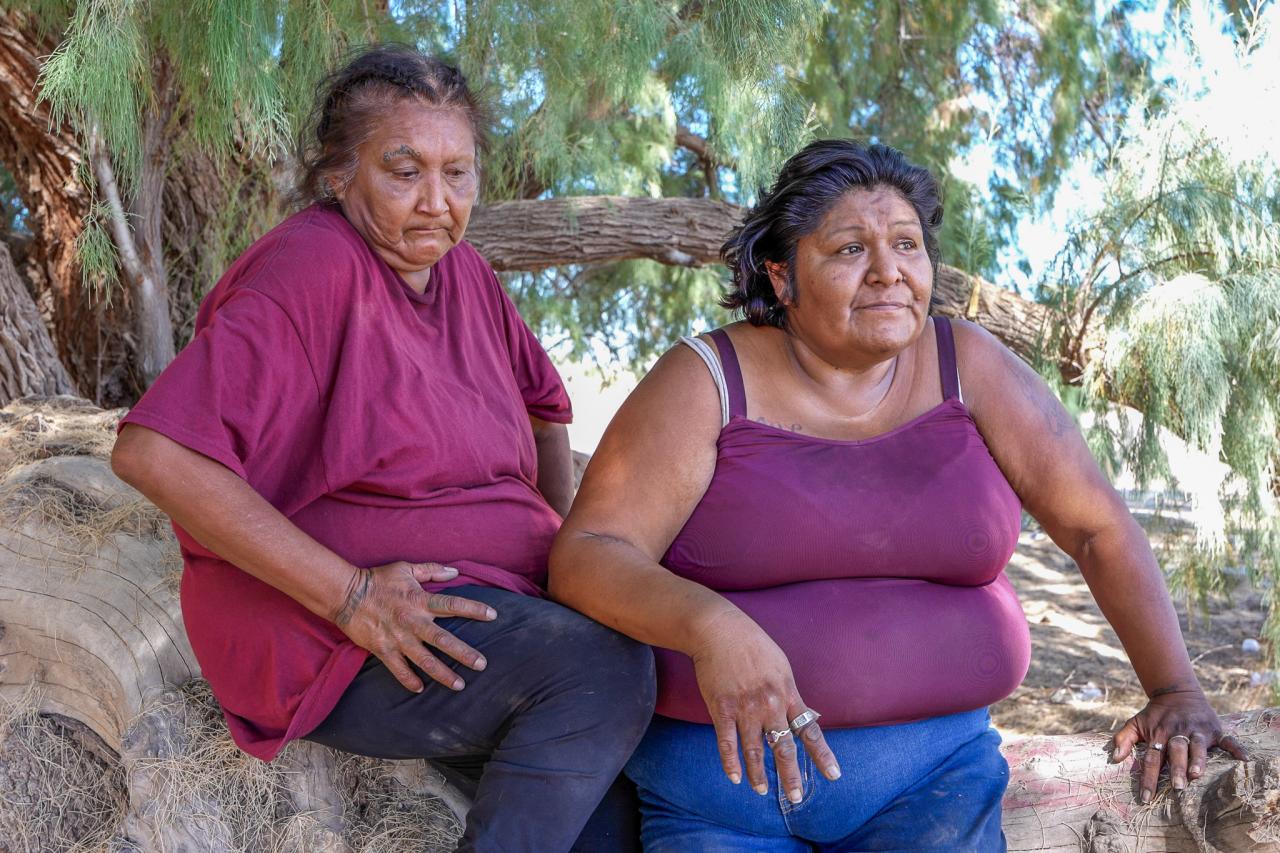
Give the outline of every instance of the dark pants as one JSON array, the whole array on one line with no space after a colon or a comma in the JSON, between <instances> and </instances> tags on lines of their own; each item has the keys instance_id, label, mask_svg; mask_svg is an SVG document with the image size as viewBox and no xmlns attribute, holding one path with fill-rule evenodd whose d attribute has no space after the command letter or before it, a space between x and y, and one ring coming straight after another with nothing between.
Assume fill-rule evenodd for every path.
<instances>
[{"instance_id":1,"label":"dark pants","mask_svg":"<svg viewBox=\"0 0 1280 853\"><path fill-rule=\"evenodd\" d=\"M332 713L307 739L347 752L389 759L426 758L438 766L474 800L459 850L504 851L638 851L638 810L633 787L617 776L650 722L655 700L654 668L650 649L555 603L495 589L467 585L449 592L490 604L499 615L492 623L450 617L437 623L485 655L487 668L477 673L438 653L467 683L456 693L419 674L427 686L420 695L407 691L372 655Z\"/></svg>"}]
</instances>

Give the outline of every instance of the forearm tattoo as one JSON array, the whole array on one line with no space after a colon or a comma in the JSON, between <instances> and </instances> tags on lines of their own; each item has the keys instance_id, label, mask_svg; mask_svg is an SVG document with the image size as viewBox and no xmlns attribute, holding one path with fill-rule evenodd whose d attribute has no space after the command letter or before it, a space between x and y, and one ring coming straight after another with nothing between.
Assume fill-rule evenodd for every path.
<instances>
[{"instance_id":1,"label":"forearm tattoo","mask_svg":"<svg viewBox=\"0 0 1280 853\"><path fill-rule=\"evenodd\" d=\"M346 626L351 620L371 587L372 577L372 571L364 569L358 569L349 582L342 606L340 607L332 621L340 627Z\"/></svg>"},{"instance_id":2,"label":"forearm tattoo","mask_svg":"<svg viewBox=\"0 0 1280 853\"><path fill-rule=\"evenodd\" d=\"M1042 417L1047 431L1055 438L1060 438L1070 433L1075 427L1075 422L1052 394L1045 394L1040 383L1025 365L1015 365L1013 371L1015 377L1020 386L1024 397L1037 407Z\"/></svg>"}]
</instances>

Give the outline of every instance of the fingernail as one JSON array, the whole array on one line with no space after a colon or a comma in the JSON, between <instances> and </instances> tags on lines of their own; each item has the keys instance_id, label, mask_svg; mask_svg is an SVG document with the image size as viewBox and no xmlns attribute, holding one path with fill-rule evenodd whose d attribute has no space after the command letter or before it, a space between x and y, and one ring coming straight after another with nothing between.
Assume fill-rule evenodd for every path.
<instances>
[{"instance_id":1,"label":"fingernail","mask_svg":"<svg viewBox=\"0 0 1280 853\"><path fill-rule=\"evenodd\" d=\"M453 682L451 686L453 690L458 691L462 690L465 685L463 680L458 679Z\"/></svg>"},{"instance_id":2,"label":"fingernail","mask_svg":"<svg viewBox=\"0 0 1280 853\"><path fill-rule=\"evenodd\" d=\"M487 608L485 612L487 618L491 620L496 618L497 614L495 610L491 608Z\"/></svg>"},{"instance_id":3,"label":"fingernail","mask_svg":"<svg viewBox=\"0 0 1280 853\"><path fill-rule=\"evenodd\" d=\"M728 777L732 783L736 785L741 783L741 775L738 773L730 773Z\"/></svg>"},{"instance_id":4,"label":"fingernail","mask_svg":"<svg viewBox=\"0 0 1280 853\"><path fill-rule=\"evenodd\" d=\"M451 567L442 567L442 571L448 574L452 577L458 575L458 569Z\"/></svg>"},{"instance_id":5,"label":"fingernail","mask_svg":"<svg viewBox=\"0 0 1280 853\"><path fill-rule=\"evenodd\" d=\"M1148 804L1152 797L1152 792L1149 790L1142 790L1140 799L1143 804Z\"/></svg>"},{"instance_id":6,"label":"fingernail","mask_svg":"<svg viewBox=\"0 0 1280 853\"><path fill-rule=\"evenodd\" d=\"M485 658L481 657L477 657L473 664L473 669L480 671L484 670L487 666L487 662Z\"/></svg>"},{"instance_id":7,"label":"fingernail","mask_svg":"<svg viewBox=\"0 0 1280 853\"><path fill-rule=\"evenodd\" d=\"M1179 780L1174 780L1172 783L1172 787L1176 790L1184 790L1186 786L1185 781Z\"/></svg>"},{"instance_id":8,"label":"fingernail","mask_svg":"<svg viewBox=\"0 0 1280 853\"><path fill-rule=\"evenodd\" d=\"M827 778L833 781L840 778L842 774L840 768L835 765L829 765L826 769Z\"/></svg>"},{"instance_id":9,"label":"fingernail","mask_svg":"<svg viewBox=\"0 0 1280 853\"><path fill-rule=\"evenodd\" d=\"M798 804L802 801L803 797L802 791L798 789L793 789L788 792L788 799L793 804Z\"/></svg>"},{"instance_id":10,"label":"fingernail","mask_svg":"<svg viewBox=\"0 0 1280 853\"><path fill-rule=\"evenodd\" d=\"M1193 765L1190 771L1194 776L1199 776L1202 772L1203 769L1201 765L1197 764Z\"/></svg>"},{"instance_id":11,"label":"fingernail","mask_svg":"<svg viewBox=\"0 0 1280 853\"><path fill-rule=\"evenodd\" d=\"M764 783L759 785L753 786L755 792L760 795L766 795L768 792L768 787Z\"/></svg>"}]
</instances>

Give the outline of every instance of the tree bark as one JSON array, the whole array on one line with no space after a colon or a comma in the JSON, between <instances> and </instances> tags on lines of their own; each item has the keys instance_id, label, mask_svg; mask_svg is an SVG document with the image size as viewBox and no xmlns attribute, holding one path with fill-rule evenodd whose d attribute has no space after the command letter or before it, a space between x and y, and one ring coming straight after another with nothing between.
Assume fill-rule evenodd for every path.
<instances>
[{"instance_id":1,"label":"tree bark","mask_svg":"<svg viewBox=\"0 0 1280 853\"><path fill-rule=\"evenodd\" d=\"M53 395L74 393L75 388L57 356L47 329L31 296L17 274L5 245L0 242L0 407L12 400L26 395Z\"/></svg>"},{"instance_id":2,"label":"tree bark","mask_svg":"<svg viewBox=\"0 0 1280 853\"><path fill-rule=\"evenodd\" d=\"M27 224L33 235L27 268L38 293L49 298L54 341L60 358L78 388L95 396L102 379L102 362L111 341L104 340L102 311L81 287L80 268L76 258L76 243L92 199L77 175L83 164L83 153L69 126L54 124L47 103L38 103L37 81L43 57L54 51L55 42L40 37L30 16L12 9L0 12L0 163L11 173L28 213Z\"/></svg>"}]
</instances>

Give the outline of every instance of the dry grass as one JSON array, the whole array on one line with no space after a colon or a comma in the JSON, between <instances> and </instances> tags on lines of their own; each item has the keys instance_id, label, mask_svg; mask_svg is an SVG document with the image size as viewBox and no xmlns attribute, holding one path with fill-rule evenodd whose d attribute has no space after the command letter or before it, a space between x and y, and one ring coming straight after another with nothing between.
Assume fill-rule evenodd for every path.
<instances>
[{"instance_id":1,"label":"dry grass","mask_svg":"<svg viewBox=\"0 0 1280 853\"><path fill-rule=\"evenodd\" d=\"M126 806L125 779L119 764L108 761L85 746L83 733L55 718L36 713L34 697L29 694L18 701L0 701L0 850L12 853L97 852L106 850Z\"/></svg>"},{"instance_id":2,"label":"dry grass","mask_svg":"<svg viewBox=\"0 0 1280 853\"><path fill-rule=\"evenodd\" d=\"M101 410L87 401L72 397L52 397L48 398L26 398L12 402L0 412L0 462L7 468L46 458L83 455L107 459L114 443L116 427L125 409Z\"/></svg>"},{"instance_id":3,"label":"dry grass","mask_svg":"<svg viewBox=\"0 0 1280 853\"><path fill-rule=\"evenodd\" d=\"M241 752L231 740L217 706L204 680L196 680L183 687L176 711L182 724L173 742L180 748L170 757L140 760L131 772L148 776L158 794L152 819L155 825L185 824L198 830L198 837L211 840L210 849L259 853L297 853L306 850L316 824L307 813L298 814L292 805L290 773L286 762L264 763ZM346 830L343 840L354 853L390 853L394 851L452 851L461 829L445 805L433 797L415 796L387 774L385 762L350 755L338 758L335 782Z\"/></svg>"}]
</instances>

